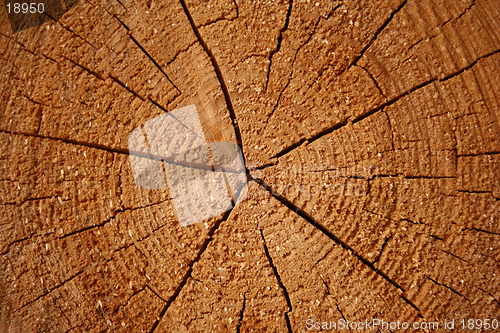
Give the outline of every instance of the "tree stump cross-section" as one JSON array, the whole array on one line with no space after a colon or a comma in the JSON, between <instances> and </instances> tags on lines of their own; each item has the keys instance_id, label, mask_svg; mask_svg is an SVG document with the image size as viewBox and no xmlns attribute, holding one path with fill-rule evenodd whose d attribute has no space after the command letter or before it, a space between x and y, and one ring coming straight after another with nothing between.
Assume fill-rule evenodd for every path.
<instances>
[{"instance_id":1,"label":"tree stump cross-section","mask_svg":"<svg viewBox=\"0 0 500 333\"><path fill-rule=\"evenodd\" d=\"M6 5L0 13L0 178L0 332L408 332L500 332L500 3L495 0L319 0L315 1L183 0L82 0L61 2L60 12L13 25ZM191 134L208 142L207 154L213 161L221 141L241 150L246 182L245 198L232 201L228 210L190 225L179 224L179 194L166 186L139 186L130 155L138 160L152 158L132 152L130 134L146 132L146 123L195 104L202 132ZM189 122L176 117L178 127L190 132ZM194 156L194 150L173 146L177 150ZM235 194L226 177L226 191ZM198 194L208 196L210 192L202 188Z\"/></svg>"}]
</instances>

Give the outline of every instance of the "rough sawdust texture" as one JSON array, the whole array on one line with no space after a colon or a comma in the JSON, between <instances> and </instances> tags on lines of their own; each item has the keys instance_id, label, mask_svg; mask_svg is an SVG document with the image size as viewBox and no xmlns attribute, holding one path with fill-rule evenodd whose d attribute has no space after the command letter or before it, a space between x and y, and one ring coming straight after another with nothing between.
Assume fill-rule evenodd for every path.
<instances>
[{"instance_id":1,"label":"rough sawdust texture","mask_svg":"<svg viewBox=\"0 0 500 333\"><path fill-rule=\"evenodd\" d=\"M500 58L500 3L495 0L447 1L443 0L245 1L237 0L119 1L80 0L70 12L40 26L12 33L6 12L1 13L0 152L0 332L305 332L307 319L322 321L381 319L388 321L441 321L440 333L444 319L500 318ZM147 190L136 186L129 160L127 139L130 132L148 120L171 110L196 103L207 140L240 143L245 157L249 181L249 196L229 212L187 227L179 226L168 190ZM381 328L370 332L389 332Z\"/></svg>"}]
</instances>

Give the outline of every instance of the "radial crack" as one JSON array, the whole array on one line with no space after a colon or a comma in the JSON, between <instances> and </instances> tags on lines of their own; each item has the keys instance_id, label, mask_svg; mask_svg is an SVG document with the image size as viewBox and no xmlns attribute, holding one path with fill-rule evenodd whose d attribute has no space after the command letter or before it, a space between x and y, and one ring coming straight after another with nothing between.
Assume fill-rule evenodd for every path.
<instances>
[{"instance_id":1,"label":"radial crack","mask_svg":"<svg viewBox=\"0 0 500 333\"><path fill-rule=\"evenodd\" d=\"M286 287L283 283L278 271L269 252L265 238L261 229L259 229L259 230L263 243L265 254L273 271L279 285L280 285L281 289L283 292L286 302L288 306L288 311L285 311L284 315L286 320L287 326L289 332L292 332L292 329L288 313L292 311L293 309L289 295Z\"/></svg>"},{"instance_id":2,"label":"radial crack","mask_svg":"<svg viewBox=\"0 0 500 333\"><path fill-rule=\"evenodd\" d=\"M319 23L321 19L321 16L316 22L313 28L306 41L299 46L296 51L293 58L292 62L290 66L292 69L285 86L280 92L271 112L267 117L263 131L265 131L268 125L268 122L275 112L281 100L282 96L288 87L292 79L294 71L294 65L298 54L303 47L307 44L308 44L314 34ZM267 89L267 81L266 83L266 91ZM269 69L268 71L268 76L269 74Z\"/></svg>"},{"instance_id":3,"label":"radial crack","mask_svg":"<svg viewBox=\"0 0 500 333\"><path fill-rule=\"evenodd\" d=\"M282 29L280 30L279 34L276 48L270 53L269 58L269 62L267 72L266 82L266 86L265 90L267 91L268 87L269 78L272 65L272 59L274 55L275 54L279 52L281 48L283 38L283 34L288 28L292 10L293 6L293 0L289 0L289 5L288 7L284 25Z\"/></svg>"},{"instance_id":4,"label":"radial crack","mask_svg":"<svg viewBox=\"0 0 500 333\"><path fill-rule=\"evenodd\" d=\"M240 333L242 321L243 321L244 313L246 306L246 291L243 296L243 303L242 308L239 314L238 322L236 328L236 333Z\"/></svg>"},{"instance_id":5,"label":"radial crack","mask_svg":"<svg viewBox=\"0 0 500 333\"><path fill-rule=\"evenodd\" d=\"M404 293L405 289L392 279L385 273L376 267L367 259L362 256L353 248L333 233L320 223L312 218L308 213L301 209L283 196L279 194L270 186L260 179L252 179L259 184L276 199L295 213L304 219L330 239L349 253L382 278L402 292ZM420 312L419 308L405 297L401 296L404 301Z\"/></svg>"},{"instance_id":6,"label":"radial crack","mask_svg":"<svg viewBox=\"0 0 500 333\"><path fill-rule=\"evenodd\" d=\"M17 312L44 297L48 295L59 288L76 278L80 275L85 272L85 270L81 270L69 278L63 281L58 285L52 288L41 295L23 305L15 310L13 312Z\"/></svg>"},{"instance_id":7,"label":"radial crack","mask_svg":"<svg viewBox=\"0 0 500 333\"><path fill-rule=\"evenodd\" d=\"M171 305L177 298L190 278L193 271L193 267L196 263L200 261L201 257L206 250L213 239L213 237L217 230L219 229L220 225L230 217L232 210L227 211L221 219L217 221L207 234L208 236L204 243L202 244L200 249L196 257L192 260L188 266L188 269L177 288L167 301L164 307L160 313L157 320L153 324L152 328L150 329L149 333L153 333L155 331Z\"/></svg>"},{"instance_id":8,"label":"radial crack","mask_svg":"<svg viewBox=\"0 0 500 333\"><path fill-rule=\"evenodd\" d=\"M59 138L34 134L22 133L4 130L0 130L0 133L3 133L20 136L36 138L55 141L73 145L80 146L123 155L128 155L162 162L178 166L185 166L193 169L212 170L210 165L199 163L192 163L188 161L179 160L174 156L166 156L150 154L140 151L116 148L111 148L107 146L94 143L89 143L76 140L66 139ZM241 171L228 168L223 169L225 170L215 170L215 172L225 172L238 173Z\"/></svg>"},{"instance_id":9,"label":"radial crack","mask_svg":"<svg viewBox=\"0 0 500 333\"><path fill-rule=\"evenodd\" d=\"M142 96L141 95L130 88L124 83L116 77L112 75L108 75L110 79L114 81L133 95L143 101L146 101L146 98Z\"/></svg>"},{"instance_id":10,"label":"radial crack","mask_svg":"<svg viewBox=\"0 0 500 333\"><path fill-rule=\"evenodd\" d=\"M150 60L158 69L167 79L170 84L180 93L182 93L180 90L174 83L158 63L145 49L130 33L129 36L130 38L138 47Z\"/></svg>"},{"instance_id":11,"label":"radial crack","mask_svg":"<svg viewBox=\"0 0 500 333\"><path fill-rule=\"evenodd\" d=\"M374 42L378 37L380 34L388 25L392 20L397 13L406 5L407 1L408 0L404 0L390 15L387 20L383 23L375 33L371 40L370 40L360 52L357 57L354 58L345 71L349 70L352 66L356 65L357 63L362 57L368 49Z\"/></svg>"},{"instance_id":12,"label":"radial crack","mask_svg":"<svg viewBox=\"0 0 500 333\"><path fill-rule=\"evenodd\" d=\"M203 39L198 28L197 27L187 5L186 4L185 0L179 0L179 1L190 24L193 32L197 38L198 41L203 48L205 52L209 58L213 67L221 89L222 90L234 131L237 143L243 153L242 139L235 111L231 100L229 91L219 65L211 50ZM245 157L242 153L243 164L245 165ZM248 170L246 170L246 171L248 175Z\"/></svg>"},{"instance_id":13,"label":"radial crack","mask_svg":"<svg viewBox=\"0 0 500 333\"><path fill-rule=\"evenodd\" d=\"M309 138L304 138L285 148L271 158L280 157L292 151L308 140L308 144L320 139L324 136L331 133L347 124L348 122L354 124L361 121L395 103L401 99L433 83L447 81L474 67L479 61L500 53L500 50L496 50L478 58L474 62L458 71L441 78L434 78L426 81L402 93L388 101L352 119L347 118L343 121L338 123L332 127L325 130Z\"/></svg>"},{"instance_id":14,"label":"radial crack","mask_svg":"<svg viewBox=\"0 0 500 333\"><path fill-rule=\"evenodd\" d=\"M456 290L449 286L445 284L437 282L437 281L426 275L424 275L428 280L439 286L445 287L447 289L451 291L461 297L468 301L470 301L469 299Z\"/></svg>"}]
</instances>

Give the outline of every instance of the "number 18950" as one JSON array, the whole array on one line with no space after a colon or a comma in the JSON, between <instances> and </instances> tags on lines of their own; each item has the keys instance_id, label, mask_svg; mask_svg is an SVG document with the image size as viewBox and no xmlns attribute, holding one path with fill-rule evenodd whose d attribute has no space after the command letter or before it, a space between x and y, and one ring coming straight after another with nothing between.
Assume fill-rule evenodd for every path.
<instances>
[{"instance_id":1,"label":"number 18950","mask_svg":"<svg viewBox=\"0 0 500 333\"><path fill-rule=\"evenodd\" d=\"M42 3L12 3L12 8L10 3L6 4L6 5L8 13L16 13L14 14L23 13L43 13L44 11L44 4Z\"/></svg>"},{"instance_id":2,"label":"number 18950","mask_svg":"<svg viewBox=\"0 0 500 333\"><path fill-rule=\"evenodd\" d=\"M499 321L496 319L469 319L467 320L463 319L460 322L463 330L464 329L487 329L485 330L492 329L497 330L499 327Z\"/></svg>"}]
</instances>

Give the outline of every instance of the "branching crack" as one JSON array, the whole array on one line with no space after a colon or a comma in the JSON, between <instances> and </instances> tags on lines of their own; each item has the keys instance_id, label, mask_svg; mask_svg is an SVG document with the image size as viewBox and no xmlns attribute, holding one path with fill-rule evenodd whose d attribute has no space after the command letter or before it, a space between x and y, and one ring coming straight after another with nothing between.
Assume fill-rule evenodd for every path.
<instances>
[{"instance_id":1,"label":"branching crack","mask_svg":"<svg viewBox=\"0 0 500 333\"><path fill-rule=\"evenodd\" d=\"M286 84L284 88L281 90L277 99L270 114L269 114L265 123L266 124L263 131L265 131L267 127L269 121L275 112L281 100L283 93L285 92L289 85L292 79L294 71L294 65L298 54L303 47L310 42L311 39L314 34L321 19L321 18L322 17L318 18L313 28L306 41L299 46L296 51L293 58L292 62L290 66L292 70L289 76ZM267 81L266 83L266 92L267 90ZM269 69L268 71L268 78L269 76ZM281 41L280 44L281 46ZM270 64L271 66L271 61Z\"/></svg>"},{"instance_id":2,"label":"branching crack","mask_svg":"<svg viewBox=\"0 0 500 333\"><path fill-rule=\"evenodd\" d=\"M396 281L392 280L389 276L379 269L375 267L369 260L360 255L357 251L331 232L324 226L320 223L312 218L309 214L278 193L270 186L260 179L252 179L259 184L277 200L308 222L338 245L348 252L382 278L402 292L406 291ZM418 311L420 312L417 306L407 299L401 296L405 301Z\"/></svg>"},{"instance_id":3,"label":"branching crack","mask_svg":"<svg viewBox=\"0 0 500 333\"><path fill-rule=\"evenodd\" d=\"M323 131L310 138L304 138L293 144L287 147L271 158L280 157L292 151L307 141L309 144L336 130L341 128L347 124L348 122L354 124L361 121L395 103L401 99L435 82L443 82L451 79L474 67L480 60L490 57L500 52L500 50L496 50L476 59L474 62L458 71L439 79L440 78L434 78L426 81L416 86L367 112L352 119L347 118L343 121L330 128Z\"/></svg>"}]
</instances>

